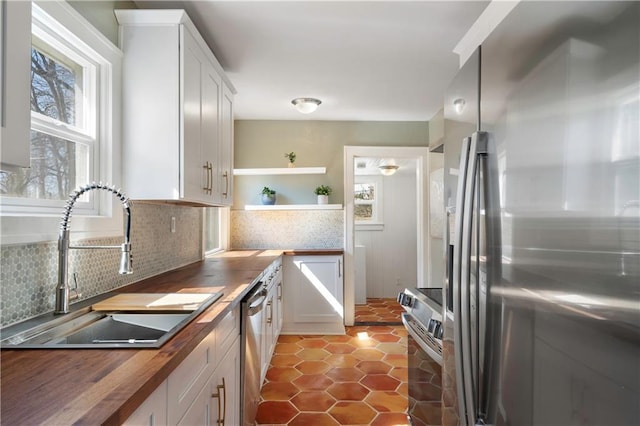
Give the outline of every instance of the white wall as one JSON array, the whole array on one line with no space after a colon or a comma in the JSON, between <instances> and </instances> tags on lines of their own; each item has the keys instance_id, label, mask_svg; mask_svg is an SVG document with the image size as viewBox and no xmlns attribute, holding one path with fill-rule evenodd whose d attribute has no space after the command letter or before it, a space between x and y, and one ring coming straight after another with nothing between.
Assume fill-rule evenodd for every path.
<instances>
[{"instance_id":1,"label":"white wall","mask_svg":"<svg viewBox=\"0 0 640 426\"><path fill-rule=\"evenodd\" d=\"M417 256L416 213L417 209L416 198L416 174L415 169L411 171L399 171L395 175L383 178L384 228L379 231L365 231L355 229L355 245L365 245L366 251L367 298L395 298L398 292L406 287L415 287L417 282Z\"/></svg>"}]
</instances>

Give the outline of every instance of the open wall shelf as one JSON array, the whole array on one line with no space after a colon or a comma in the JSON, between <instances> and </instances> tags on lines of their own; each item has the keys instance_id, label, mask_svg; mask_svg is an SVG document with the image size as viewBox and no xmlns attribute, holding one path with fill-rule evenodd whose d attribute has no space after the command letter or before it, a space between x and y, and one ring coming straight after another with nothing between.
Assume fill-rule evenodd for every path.
<instances>
[{"instance_id":1,"label":"open wall shelf","mask_svg":"<svg viewBox=\"0 0 640 426\"><path fill-rule=\"evenodd\" d=\"M340 210L344 207L340 204L292 204L290 205L245 205L245 210L252 210L254 211L259 210L263 211L274 210Z\"/></svg>"},{"instance_id":2,"label":"open wall shelf","mask_svg":"<svg viewBox=\"0 0 640 426\"><path fill-rule=\"evenodd\" d=\"M234 169L234 175L238 176L241 175L290 175L313 174L326 174L326 167L294 167L292 168L246 168Z\"/></svg>"}]
</instances>

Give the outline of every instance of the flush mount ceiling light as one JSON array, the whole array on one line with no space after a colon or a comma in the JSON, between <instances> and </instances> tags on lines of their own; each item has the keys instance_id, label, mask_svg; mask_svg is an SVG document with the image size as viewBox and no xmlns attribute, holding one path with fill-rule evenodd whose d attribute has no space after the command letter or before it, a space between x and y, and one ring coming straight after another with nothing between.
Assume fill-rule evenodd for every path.
<instances>
[{"instance_id":1,"label":"flush mount ceiling light","mask_svg":"<svg viewBox=\"0 0 640 426\"><path fill-rule=\"evenodd\" d=\"M313 98L297 98L290 101L298 111L302 113L307 114L314 112L321 103L321 101L317 99Z\"/></svg>"},{"instance_id":2,"label":"flush mount ceiling light","mask_svg":"<svg viewBox=\"0 0 640 426\"><path fill-rule=\"evenodd\" d=\"M385 176L390 176L396 173L396 172L399 168L399 166L395 165L381 165L383 166L379 166L380 173Z\"/></svg>"},{"instance_id":3,"label":"flush mount ceiling light","mask_svg":"<svg viewBox=\"0 0 640 426\"><path fill-rule=\"evenodd\" d=\"M454 109L455 107L455 112L459 115L463 113L466 104L465 100L461 98L460 98L453 100Z\"/></svg>"}]
</instances>

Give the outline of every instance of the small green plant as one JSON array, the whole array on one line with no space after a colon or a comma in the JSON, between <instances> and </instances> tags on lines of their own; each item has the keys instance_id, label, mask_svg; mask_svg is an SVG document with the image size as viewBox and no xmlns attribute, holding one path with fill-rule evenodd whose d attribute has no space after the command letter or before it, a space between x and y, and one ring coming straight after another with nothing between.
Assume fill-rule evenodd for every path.
<instances>
[{"instance_id":1,"label":"small green plant","mask_svg":"<svg viewBox=\"0 0 640 426\"><path fill-rule=\"evenodd\" d=\"M296 159L296 153L292 151L293 152L287 153L285 153L284 156L288 159L290 163L294 163Z\"/></svg>"},{"instance_id":2,"label":"small green plant","mask_svg":"<svg viewBox=\"0 0 640 426\"><path fill-rule=\"evenodd\" d=\"M264 186L261 192L261 194L266 195L275 195L277 191L270 189L271 188Z\"/></svg>"},{"instance_id":3,"label":"small green plant","mask_svg":"<svg viewBox=\"0 0 640 426\"><path fill-rule=\"evenodd\" d=\"M315 194L318 195L330 195L332 191L332 188L328 186L323 185L319 185L314 191Z\"/></svg>"}]
</instances>

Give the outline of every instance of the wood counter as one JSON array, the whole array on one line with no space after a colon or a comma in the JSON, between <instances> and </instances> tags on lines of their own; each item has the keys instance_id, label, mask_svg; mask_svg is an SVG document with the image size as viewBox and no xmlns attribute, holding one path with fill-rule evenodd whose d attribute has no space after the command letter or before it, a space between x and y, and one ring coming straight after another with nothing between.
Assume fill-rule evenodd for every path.
<instances>
[{"instance_id":1,"label":"wood counter","mask_svg":"<svg viewBox=\"0 0 640 426\"><path fill-rule=\"evenodd\" d=\"M222 292L223 296L159 349L105 349L1 350L1 408L0 423L7 425L34 424L58 425L77 424L81 425L120 424L130 416L136 409L213 329L226 313L235 308L249 291L262 271L283 254L283 250L245 250L227 252L116 290L121 293L128 292L160 293L181 292L199 293Z\"/></svg>"}]
</instances>

